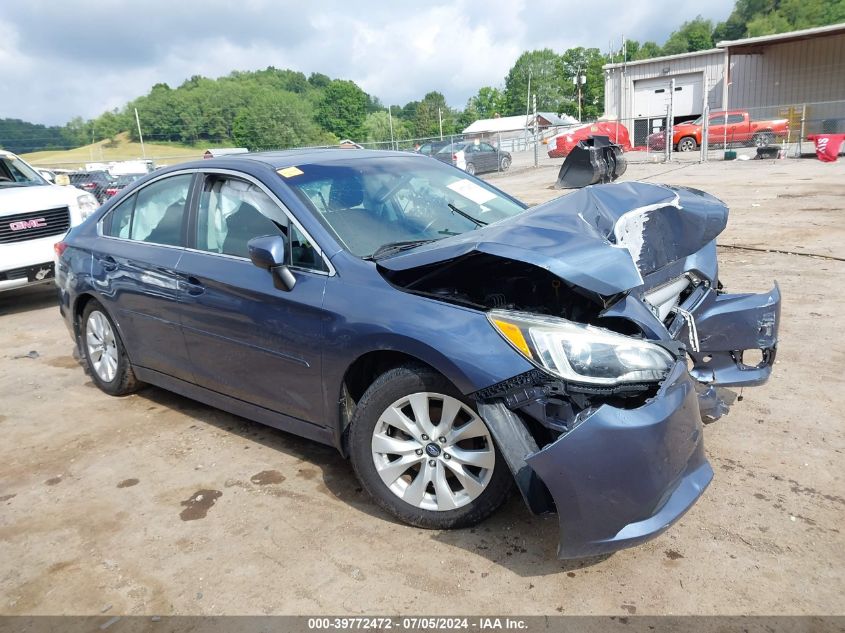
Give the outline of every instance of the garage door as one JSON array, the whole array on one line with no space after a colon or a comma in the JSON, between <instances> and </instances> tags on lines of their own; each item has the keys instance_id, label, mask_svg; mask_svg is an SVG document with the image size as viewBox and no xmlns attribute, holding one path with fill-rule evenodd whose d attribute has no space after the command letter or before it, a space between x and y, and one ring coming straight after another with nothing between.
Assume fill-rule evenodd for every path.
<instances>
[{"instance_id":1,"label":"garage door","mask_svg":"<svg viewBox=\"0 0 845 633\"><path fill-rule=\"evenodd\" d=\"M661 116L665 116L669 100L670 84L671 79L675 79L674 102L673 107L675 117L696 116L701 114L703 96L702 91L702 73L697 73L668 77L664 77L636 81L634 87L634 118L647 118Z\"/></svg>"}]
</instances>

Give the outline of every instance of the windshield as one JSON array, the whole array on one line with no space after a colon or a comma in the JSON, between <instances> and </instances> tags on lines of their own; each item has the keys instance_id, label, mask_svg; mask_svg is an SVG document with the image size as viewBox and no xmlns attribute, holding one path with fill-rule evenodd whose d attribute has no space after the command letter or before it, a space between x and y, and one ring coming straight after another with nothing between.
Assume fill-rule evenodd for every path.
<instances>
[{"instance_id":1,"label":"windshield","mask_svg":"<svg viewBox=\"0 0 845 633\"><path fill-rule=\"evenodd\" d=\"M6 155L0 156L0 187L26 186L37 185L44 185L48 182L42 177L30 166L16 156Z\"/></svg>"},{"instance_id":2,"label":"windshield","mask_svg":"<svg viewBox=\"0 0 845 633\"><path fill-rule=\"evenodd\" d=\"M700 116L691 123L693 125L701 125L703 120L703 116L704 115Z\"/></svg>"},{"instance_id":3,"label":"windshield","mask_svg":"<svg viewBox=\"0 0 845 633\"><path fill-rule=\"evenodd\" d=\"M337 237L348 250L358 257L377 257L390 252L390 244L401 248L464 233L523 212L525 207L487 184L440 162L410 157L386 156L382 157L320 164L306 164L279 170L280 175L296 194Z\"/></svg>"}]
</instances>

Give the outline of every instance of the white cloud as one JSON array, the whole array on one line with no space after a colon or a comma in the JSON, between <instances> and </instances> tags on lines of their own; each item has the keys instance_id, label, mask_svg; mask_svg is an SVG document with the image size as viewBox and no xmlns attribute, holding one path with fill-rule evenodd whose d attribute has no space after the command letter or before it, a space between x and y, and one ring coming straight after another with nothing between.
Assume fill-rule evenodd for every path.
<instances>
[{"instance_id":1,"label":"white cloud","mask_svg":"<svg viewBox=\"0 0 845 633\"><path fill-rule=\"evenodd\" d=\"M460 107L482 85L502 85L507 71L522 51L547 47L560 51L573 46L594 46L606 50L611 39L617 46L623 33L631 39L663 41L671 30L700 12L712 20L725 19L734 0L715 0L703 7L688 0L658 0L649 4L610 0L577 3L561 0L547 0L539 4L519 0L396 2L324 0L311 4L250 0L233 3L222 0L148 0L142 3L117 0L105 6L94 0L67 1L59 5L43 0L0 5L0 117L16 117L35 122L62 123L78 114L89 118L147 92L154 83L165 82L176 86L192 75L221 76L235 70L251 70L274 66L353 80L384 103L403 104L433 90L441 91L452 106Z\"/></svg>"}]
</instances>

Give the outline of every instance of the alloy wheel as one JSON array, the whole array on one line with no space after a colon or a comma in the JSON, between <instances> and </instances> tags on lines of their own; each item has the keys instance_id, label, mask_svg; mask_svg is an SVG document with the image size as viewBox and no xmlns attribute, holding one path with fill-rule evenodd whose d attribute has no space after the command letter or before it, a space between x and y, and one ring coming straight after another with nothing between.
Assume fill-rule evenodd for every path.
<instances>
[{"instance_id":1,"label":"alloy wheel","mask_svg":"<svg viewBox=\"0 0 845 633\"><path fill-rule=\"evenodd\" d=\"M118 354L114 332L108 319L102 312L95 310L90 313L86 325L86 343L88 355L92 366L98 377L104 382L109 383L113 381L116 375L118 363Z\"/></svg>"},{"instance_id":2,"label":"alloy wheel","mask_svg":"<svg viewBox=\"0 0 845 633\"><path fill-rule=\"evenodd\" d=\"M418 392L397 400L382 413L374 428L371 445L373 459L378 475L392 493L407 503L419 509L438 511L448 511L467 505L480 496L490 482L495 464L495 449L488 429L476 412L456 398L438 393Z\"/></svg>"}]
</instances>

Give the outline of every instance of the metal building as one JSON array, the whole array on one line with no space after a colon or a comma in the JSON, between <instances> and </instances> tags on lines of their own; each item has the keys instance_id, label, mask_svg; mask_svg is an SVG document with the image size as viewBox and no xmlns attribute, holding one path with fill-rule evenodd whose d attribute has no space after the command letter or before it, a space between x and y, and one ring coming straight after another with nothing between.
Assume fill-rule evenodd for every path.
<instances>
[{"instance_id":1,"label":"metal building","mask_svg":"<svg viewBox=\"0 0 845 633\"><path fill-rule=\"evenodd\" d=\"M746 109L759 118L779 116L789 118L792 129L801 129L803 137L812 132L826 131L833 132L845 126L845 23L774 35L719 42L714 49L632 62L605 65L605 119L622 121L631 131L634 145L642 145L649 134L664 129L670 93L675 124L699 117L705 110Z\"/></svg>"}]
</instances>

